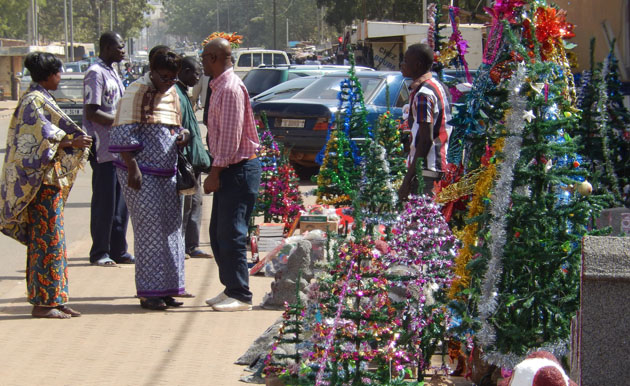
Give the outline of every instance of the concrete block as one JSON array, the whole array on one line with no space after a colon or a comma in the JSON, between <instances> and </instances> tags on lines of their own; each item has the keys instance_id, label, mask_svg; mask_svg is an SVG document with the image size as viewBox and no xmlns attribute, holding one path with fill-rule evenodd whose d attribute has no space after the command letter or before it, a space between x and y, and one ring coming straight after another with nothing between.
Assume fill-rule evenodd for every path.
<instances>
[{"instance_id":1,"label":"concrete block","mask_svg":"<svg viewBox=\"0 0 630 386\"><path fill-rule=\"evenodd\" d=\"M581 386L598 385L626 385L630 376L630 366L622 365L630 356L630 283L630 237L602 237L586 236L583 241L581 293L581 303L579 317L578 358Z\"/></svg>"}]
</instances>

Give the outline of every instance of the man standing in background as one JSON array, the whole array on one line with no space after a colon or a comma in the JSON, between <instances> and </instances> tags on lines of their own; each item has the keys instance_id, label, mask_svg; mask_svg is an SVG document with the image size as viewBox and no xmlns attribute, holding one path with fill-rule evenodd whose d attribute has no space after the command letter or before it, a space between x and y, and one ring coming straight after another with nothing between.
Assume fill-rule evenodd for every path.
<instances>
[{"instance_id":1,"label":"man standing in background","mask_svg":"<svg viewBox=\"0 0 630 386\"><path fill-rule=\"evenodd\" d=\"M106 32L101 35L99 42L99 58L88 69L84 78L84 97L83 124L88 134L94 138L93 154L90 159L90 164L93 170L92 179L92 193L90 227L92 239L92 245L89 256L91 264L101 266L116 266L116 264L135 264L134 257L127 252L126 234L128 221L127 209L113 163L114 157L108 150L110 143L110 131L116 111L116 106L124 91L122 81L112 66L113 63L118 63L124 59L125 53L124 49L125 45L120 35L114 32Z\"/></svg>"},{"instance_id":2,"label":"man standing in background","mask_svg":"<svg viewBox=\"0 0 630 386\"><path fill-rule=\"evenodd\" d=\"M210 158L203 144L199 127L191 102L188 96L188 87L192 87L199 83L201 72L200 65L194 57L184 57L176 86L180 101L182 116L182 126L190 131L191 136L189 142L182 150L184 154L193 167L198 183L202 172L208 172L210 168ZM184 238L186 254L192 258L212 258L210 254L199 249L200 230L202 210L202 192L198 186L195 194L183 196L183 215L182 230Z\"/></svg>"}]
</instances>

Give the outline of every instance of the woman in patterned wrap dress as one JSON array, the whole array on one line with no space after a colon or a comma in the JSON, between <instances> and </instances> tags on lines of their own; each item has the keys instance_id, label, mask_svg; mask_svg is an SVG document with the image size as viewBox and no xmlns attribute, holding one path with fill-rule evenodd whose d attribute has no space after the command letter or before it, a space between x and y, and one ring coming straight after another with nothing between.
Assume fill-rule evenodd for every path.
<instances>
[{"instance_id":1,"label":"woman in patterned wrap dress","mask_svg":"<svg viewBox=\"0 0 630 386\"><path fill-rule=\"evenodd\" d=\"M7 137L7 149L0 182L0 231L27 246L26 274L28 299L33 306L32 317L65 319L81 314L66 305L68 301L67 260L63 218L64 205L77 173L87 159L87 150L93 141L57 105L49 91L57 89L60 79L61 61L49 53L33 52L26 57L24 65L30 71L33 82L20 100L11 120Z\"/></svg>"},{"instance_id":2,"label":"woman in patterned wrap dress","mask_svg":"<svg viewBox=\"0 0 630 386\"><path fill-rule=\"evenodd\" d=\"M179 71L181 59L175 53L160 50L151 59L151 71L128 87L119 103L115 120L110 136L110 152L119 154L118 160L114 161L134 230L135 277L137 293L142 307L154 310L163 310L171 306L177 307L184 303L176 301L174 297L187 294L185 290L184 263L185 258L183 238L181 231L181 201L176 188L177 146L186 146L190 133L181 127L180 102L174 85Z\"/></svg>"}]
</instances>

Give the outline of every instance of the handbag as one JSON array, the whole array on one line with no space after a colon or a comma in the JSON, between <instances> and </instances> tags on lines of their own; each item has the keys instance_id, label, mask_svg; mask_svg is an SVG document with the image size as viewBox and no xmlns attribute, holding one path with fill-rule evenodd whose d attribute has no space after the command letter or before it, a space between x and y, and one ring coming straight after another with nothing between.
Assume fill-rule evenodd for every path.
<instances>
[{"instance_id":1,"label":"handbag","mask_svg":"<svg viewBox=\"0 0 630 386\"><path fill-rule=\"evenodd\" d=\"M191 195L195 193L198 187L197 180L192 164L189 162L180 149L178 149L177 171L176 174L176 186L177 190L180 195Z\"/></svg>"}]
</instances>

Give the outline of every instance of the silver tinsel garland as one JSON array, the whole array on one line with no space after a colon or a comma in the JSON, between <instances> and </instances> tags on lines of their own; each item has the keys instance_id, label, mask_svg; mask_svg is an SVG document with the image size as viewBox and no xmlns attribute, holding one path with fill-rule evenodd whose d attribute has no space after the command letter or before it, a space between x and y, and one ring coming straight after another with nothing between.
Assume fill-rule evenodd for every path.
<instances>
[{"instance_id":1,"label":"silver tinsel garland","mask_svg":"<svg viewBox=\"0 0 630 386\"><path fill-rule=\"evenodd\" d=\"M508 83L509 94L508 99L511 110L507 115L505 125L508 132L502 152L503 159L498 168L498 179L495 184L490 208L491 214L489 247L490 251L490 257L481 288L481 296L478 306L479 317L482 327L475 337L484 349L490 346L496 341L495 328L487 321L497 309L497 287L501 277L503 252L506 241L506 216L511 200L512 185L514 168L519 158L522 141L522 135L525 124L524 116L527 103L526 97L519 94L525 78L525 65L520 64L515 74ZM500 353L494 353L493 358L489 363L496 364L496 359Z\"/></svg>"},{"instance_id":2,"label":"silver tinsel garland","mask_svg":"<svg viewBox=\"0 0 630 386\"><path fill-rule=\"evenodd\" d=\"M560 358L568 354L569 350L569 340L562 340L555 342L549 343L539 347L530 349L526 354L521 356L511 353L507 354L495 351L487 352L483 354L482 358L487 362L495 365L501 368L512 369L519 363L522 361L530 354L537 351L546 351L551 353L558 358Z\"/></svg>"}]
</instances>

